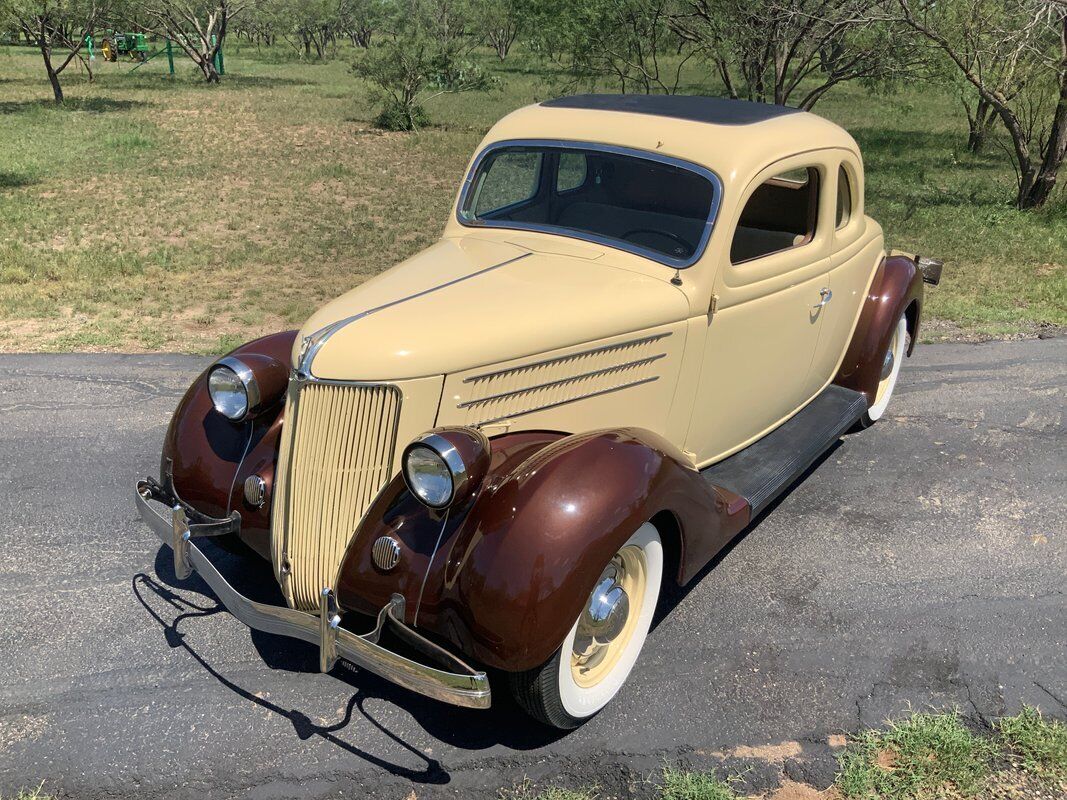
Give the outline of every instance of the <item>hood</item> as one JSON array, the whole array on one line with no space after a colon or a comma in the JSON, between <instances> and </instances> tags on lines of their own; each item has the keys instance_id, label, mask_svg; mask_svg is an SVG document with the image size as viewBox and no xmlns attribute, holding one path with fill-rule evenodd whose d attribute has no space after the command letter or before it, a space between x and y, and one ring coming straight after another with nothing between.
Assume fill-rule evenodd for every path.
<instances>
[{"instance_id":1,"label":"hood","mask_svg":"<svg viewBox=\"0 0 1067 800\"><path fill-rule=\"evenodd\" d=\"M658 279L575 254L536 252L513 243L468 237L443 240L327 304L305 323L295 345L294 362L319 379L385 381L452 373L673 322L688 316L688 299L666 278Z\"/></svg>"}]
</instances>

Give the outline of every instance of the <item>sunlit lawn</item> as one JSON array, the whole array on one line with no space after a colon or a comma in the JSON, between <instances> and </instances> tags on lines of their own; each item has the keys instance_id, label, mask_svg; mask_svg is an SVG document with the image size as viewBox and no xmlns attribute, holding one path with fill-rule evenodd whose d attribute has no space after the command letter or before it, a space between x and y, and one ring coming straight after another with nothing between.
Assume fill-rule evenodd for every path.
<instances>
[{"instance_id":1,"label":"sunlit lawn","mask_svg":"<svg viewBox=\"0 0 1067 800\"><path fill-rule=\"evenodd\" d=\"M294 63L279 52L230 49L223 85L204 87L184 63L170 79L160 58L134 73L128 63L98 64L96 82L88 85L72 66L66 76L67 108L54 109L38 56L27 48L0 47L0 350L174 350L214 352L263 332L299 325L315 306L430 243L438 236L468 158L488 126L512 108L554 95L554 79L520 53L501 66L486 57L503 79L503 89L488 95L441 96L429 105L435 126L413 135L373 130L364 86L349 74L347 53L325 64ZM944 284L928 294L928 338L1031 334L1067 325L1067 204L1062 197L1041 213L1020 213L1010 207L1013 173L998 142L979 158L964 153L962 109L948 91L914 89L885 96L847 85L823 101L817 111L845 125L861 143L867 163L868 211L886 227L889 245L944 257L947 263Z\"/></svg>"}]
</instances>

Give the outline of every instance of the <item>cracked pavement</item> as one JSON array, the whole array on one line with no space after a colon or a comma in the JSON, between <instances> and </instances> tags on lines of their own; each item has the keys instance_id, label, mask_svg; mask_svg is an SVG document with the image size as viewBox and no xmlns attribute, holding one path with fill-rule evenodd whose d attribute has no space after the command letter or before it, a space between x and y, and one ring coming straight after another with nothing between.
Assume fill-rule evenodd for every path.
<instances>
[{"instance_id":1,"label":"cracked pavement","mask_svg":"<svg viewBox=\"0 0 1067 800\"><path fill-rule=\"evenodd\" d=\"M0 355L0 649L0 795L45 780L47 790L79 798L329 797L358 790L379 797L497 797L497 789L523 780L599 786L604 797L647 790L646 778L668 760L689 766L743 769L749 788L771 787L784 776L826 786L835 765L828 738L912 709L958 707L977 723L1033 703L1055 717L1067 717L1067 402L1067 338L1011 342L920 346L905 368L887 419L839 446L690 586L669 596L626 689L606 711L577 731L562 736L530 724L499 689L490 712L461 711L410 695L371 675L344 668L319 676L316 651L301 643L250 631L222 611L200 580L175 581L168 553L137 520L131 496L136 478L156 472L165 423L188 383L207 362L202 358L164 355ZM265 562L211 551L244 591L277 597Z\"/></svg>"}]
</instances>

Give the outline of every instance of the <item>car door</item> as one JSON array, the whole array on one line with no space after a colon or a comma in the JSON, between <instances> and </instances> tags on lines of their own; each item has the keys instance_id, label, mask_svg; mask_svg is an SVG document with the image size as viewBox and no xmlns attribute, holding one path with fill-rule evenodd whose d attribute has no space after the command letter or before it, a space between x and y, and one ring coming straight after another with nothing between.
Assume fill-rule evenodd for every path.
<instances>
[{"instance_id":1,"label":"car door","mask_svg":"<svg viewBox=\"0 0 1067 800\"><path fill-rule=\"evenodd\" d=\"M808 380L810 393L816 393L826 386L836 373L854 328L875 269L880 259L882 244L876 225L864 216L862 175L856 155L840 150L837 166L831 170L835 185L826 187L828 195L834 198L835 210L828 278L828 285L832 293L832 300L823 310L819 340Z\"/></svg>"},{"instance_id":2,"label":"car door","mask_svg":"<svg viewBox=\"0 0 1067 800\"><path fill-rule=\"evenodd\" d=\"M771 164L753 179L735 208L740 209L733 219L721 221L731 227L731 247L715 283L715 310L708 318L702 367L686 446L702 467L735 452L777 426L810 399L808 376L817 347L826 296L832 224L827 224L834 207L826 203L827 156L811 152Z\"/></svg>"}]
</instances>

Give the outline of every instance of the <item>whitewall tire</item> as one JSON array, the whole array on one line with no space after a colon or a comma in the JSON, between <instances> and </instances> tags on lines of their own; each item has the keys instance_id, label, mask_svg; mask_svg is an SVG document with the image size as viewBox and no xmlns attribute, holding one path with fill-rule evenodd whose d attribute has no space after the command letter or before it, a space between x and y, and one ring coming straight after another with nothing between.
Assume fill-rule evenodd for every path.
<instances>
[{"instance_id":1,"label":"whitewall tire","mask_svg":"<svg viewBox=\"0 0 1067 800\"><path fill-rule=\"evenodd\" d=\"M896 325L887 350L883 357L883 372L877 388L874 401L865 413L862 422L865 427L871 425L882 417L887 409L897 382L902 364L906 354L909 341L906 317L901 316Z\"/></svg>"},{"instance_id":2,"label":"whitewall tire","mask_svg":"<svg viewBox=\"0 0 1067 800\"><path fill-rule=\"evenodd\" d=\"M655 526L646 522L627 540L604 570L581 613L558 650L540 667L510 676L513 693L521 706L534 717L557 728L574 728L602 710L620 690L631 672L646 639L658 601L664 568L663 545Z\"/></svg>"}]
</instances>

